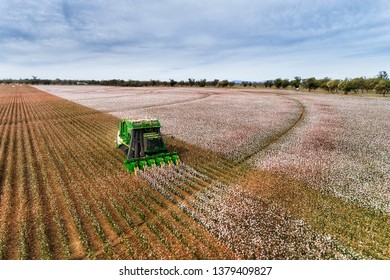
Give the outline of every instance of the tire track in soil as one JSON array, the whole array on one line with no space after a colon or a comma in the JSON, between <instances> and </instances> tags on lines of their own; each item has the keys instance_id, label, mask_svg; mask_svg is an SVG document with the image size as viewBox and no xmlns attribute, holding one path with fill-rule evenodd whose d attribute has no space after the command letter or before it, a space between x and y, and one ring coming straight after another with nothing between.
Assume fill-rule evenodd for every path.
<instances>
[{"instance_id":1,"label":"tire track in soil","mask_svg":"<svg viewBox=\"0 0 390 280\"><path fill-rule=\"evenodd\" d=\"M220 157L219 161L222 162L222 168L218 167L214 163L210 164L210 161L205 157L201 159L202 163L197 165L198 166L193 166L196 170L206 175L215 180L220 181L220 177L224 181L228 182L232 179L236 179L242 176L241 172L245 172L249 167L246 163L248 161L254 156L260 152L265 150L272 145L281 140L286 136L292 132L295 128L301 124L305 117L306 109L303 103L283 93L274 93L275 95L280 96L292 101L298 105L299 110L298 117L293 121L291 125L284 130L279 132L273 137L266 142L262 144L259 148L252 152L247 155L238 161L234 162L230 160L226 159L222 156Z\"/></svg>"},{"instance_id":2,"label":"tire track in soil","mask_svg":"<svg viewBox=\"0 0 390 280\"><path fill-rule=\"evenodd\" d=\"M175 102L171 102L163 104L154 105L131 108L133 110L148 109L169 106L186 103L189 103L197 101L208 98L209 97L213 95L206 91L205 92L201 92L197 93L202 95L202 96L198 98L194 98L192 99L179 101ZM49 94L53 96L58 96L56 97L72 102L76 102L74 103L81 105L78 100L87 100L92 99L94 98L83 99L79 99L72 101L73 100L63 98L49 92L50 91L41 90L41 91ZM116 112L117 111L105 110L100 111L102 112L111 114ZM151 94L149 93L141 93L137 95ZM82 106L89 108L91 108L90 107L83 105ZM34 87L34 88L39 90L41 89ZM129 96L127 95L121 95L124 96ZM102 99L104 98L99 98Z\"/></svg>"},{"instance_id":3,"label":"tire track in soil","mask_svg":"<svg viewBox=\"0 0 390 280\"><path fill-rule=\"evenodd\" d=\"M296 99L292 98L286 94L282 93L274 93L275 95L284 97L285 98L292 101L298 105L300 109L299 115L297 119L286 129L277 134L267 142L258 149L255 151L249 154L235 164L238 165L243 164L244 162L249 160L252 157L260 152L265 150L269 147L283 138L289 134L304 120L306 112L306 108L303 103Z\"/></svg>"},{"instance_id":4,"label":"tire track in soil","mask_svg":"<svg viewBox=\"0 0 390 280\"><path fill-rule=\"evenodd\" d=\"M148 109L159 108L168 106L172 106L180 104L185 104L194 102L211 97L213 95L209 93L202 93L203 96L201 97L189 100L185 100L163 104L157 105L143 106L141 107L131 108L131 110L141 110ZM116 111L105 111L103 112L112 114L118 112Z\"/></svg>"}]
</instances>

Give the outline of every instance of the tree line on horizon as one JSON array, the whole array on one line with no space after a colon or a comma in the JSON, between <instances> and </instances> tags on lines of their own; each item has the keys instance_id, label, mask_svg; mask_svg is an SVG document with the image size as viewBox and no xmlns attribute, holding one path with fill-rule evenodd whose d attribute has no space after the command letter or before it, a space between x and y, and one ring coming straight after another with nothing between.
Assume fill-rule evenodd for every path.
<instances>
[{"instance_id":1,"label":"tree line on horizon","mask_svg":"<svg viewBox=\"0 0 390 280\"><path fill-rule=\"evenodd\" d=\"M289 87L296 90L303 88L312 91L319 89L332 93L343 92L344 94L361 92L362 93L368 93L369 91L373 91L384 96L390 92L390 81L388 73L385 71L380 71L376 77L370 78L363 77L351 78L353 79L347 78L343 80L326 77L322 79L317 79L313 77L305 79L299 77L295 77L291 80L279 78L272 80L265 81L262 85L266 88L270 88L274 87L278 89L286 89Z\"/></svg>"},{"instance_id":2,"label":"tree line on horizon","mask_svg":"<svg viewBox=\"0 0 390 280\"><path fill-rule=\"evenodd\" d=\"M169 78L169 81L153 80L144 81L140 80L125 80L121 79L99 80L45 79L40 79L34 76L30 79L1 79L0 83L10 84L14 83L36 85L98 85L111 86L134 87L162 86L167 87L240 87L288 89L298 90L305 89L310 92L319 89L331 93L337 93L341 92L345 94L362 92L360 93L375 92L384 96L390 93L390 79L387 71L380 71L376 77L370 78L363 77L340 79L332 79L328 77L320 79L313 77L303 79L297 76L292 80L279 78L272 80L267 80L262 82L244 81L233 81L216 79L209 81L205 79L197 80L190 78L186 81L182 80L178 81Z\"/></svg>"}]
</instances>

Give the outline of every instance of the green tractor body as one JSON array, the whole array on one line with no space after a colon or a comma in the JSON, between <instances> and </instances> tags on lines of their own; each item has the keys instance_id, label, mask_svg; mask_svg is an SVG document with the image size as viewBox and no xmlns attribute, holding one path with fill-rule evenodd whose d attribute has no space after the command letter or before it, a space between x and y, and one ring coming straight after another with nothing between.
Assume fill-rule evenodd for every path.
<instances>
[{"instance_id":1,"label":"green tractor body","mask_svg":"<svg viewBox=\"0 0 390 280\"><path fill-rule=\"evenodd\" d=\"M129 171L134 172L138 169L144 170L147 165L151 167L155 165L160 166L164 163L170 165L172 162L177 165L179 158L176 151L170 151L163 141L160 131L160 122L156 119L146 118L148 119L125 119L120 122L118 134L116 142L116 146L124 152L126 156L124 162L126 167Z\"/></svg>"}]
</instances>

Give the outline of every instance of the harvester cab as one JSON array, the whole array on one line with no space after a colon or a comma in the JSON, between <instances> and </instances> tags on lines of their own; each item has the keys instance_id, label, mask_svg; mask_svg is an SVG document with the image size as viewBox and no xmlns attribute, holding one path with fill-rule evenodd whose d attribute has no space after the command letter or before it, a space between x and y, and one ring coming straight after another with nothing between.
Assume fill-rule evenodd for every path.
<instances>
[{"instance_id":1,"label":"harvester cab","mask_svg":"<svg viewBox=\"0 0 390 280\"><path fill-rule=\"evenodd\" d=\"M144 170L147 165L151 167L155 165L160 166L164 164L178 163L179 157L176 151L169 151L162 138L160 131L161 124L157 119L151 118L144 118L142 119L125 119L120 122L118 134L116 142L116 146L124 152L126 156L124 162L126 167L129 171L134 172L138 169Z\"/></svg>"}]
</instances>

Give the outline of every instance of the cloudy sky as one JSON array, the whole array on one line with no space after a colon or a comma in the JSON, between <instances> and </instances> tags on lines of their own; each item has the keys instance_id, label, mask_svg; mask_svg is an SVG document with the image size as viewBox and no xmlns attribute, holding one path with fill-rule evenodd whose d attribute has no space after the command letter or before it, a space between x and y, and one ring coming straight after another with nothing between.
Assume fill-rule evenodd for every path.
<instances>
[{"instance_id":1,"label":"cloudy sky","mask_svg":"<svg viewBox=\"0 0 390 280\"><path fill-rule=\"evenodd\" d=\"M235 79L260 81L266 79L302 77L324 77L339 78L363 76L372 77L382 70L390 71L390 0L253 0L120 0L0 0L0 78L30 78L34 76L53 79L136 79L145 80L154 79L167 80L171 78L178 80L197 79Z\"/></svg>"}]
</instances>

